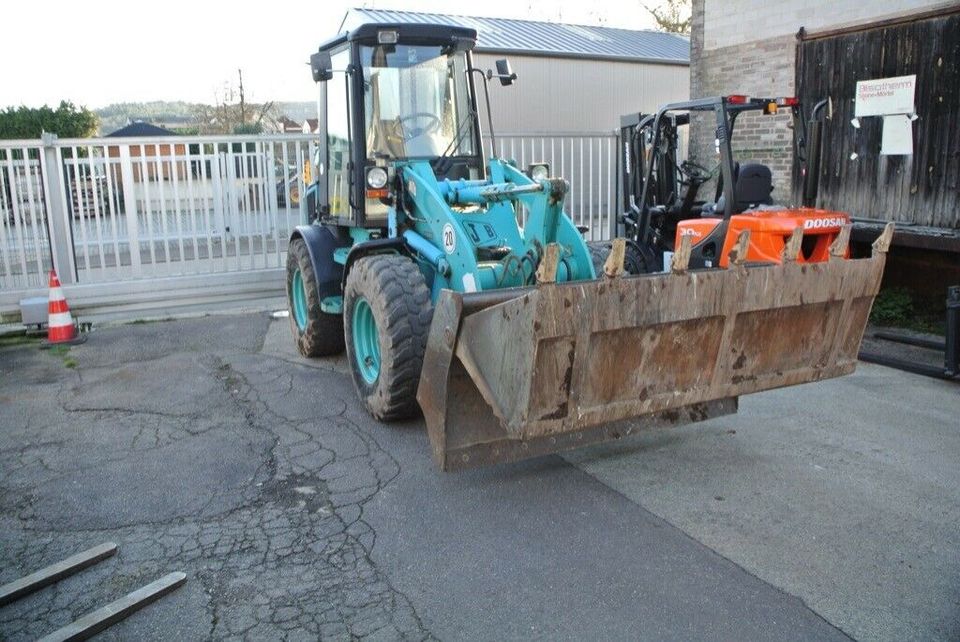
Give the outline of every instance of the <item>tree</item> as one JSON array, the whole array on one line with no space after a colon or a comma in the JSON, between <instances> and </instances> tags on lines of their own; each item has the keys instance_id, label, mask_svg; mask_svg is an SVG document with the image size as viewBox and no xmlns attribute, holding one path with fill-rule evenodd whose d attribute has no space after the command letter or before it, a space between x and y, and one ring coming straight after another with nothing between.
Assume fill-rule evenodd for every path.
<instances>
[{"instance_id":1,"label":"tree","mask_svg":"<svg viewBox=\"0 0 960 642\"><path fill-rule=\"evenodd\" d=\"M664 0L657 6L652 8L645 4L641 5L652 15L660 30L667 32L689 35L691 30L691 19L692 15L691 0Z\"/></svg>"},{"instance_id":2,"label":"tree","mask_svg":"<svg viewBox=\"0 0 960 642\"><path fill-rule=\"evenodd\" d=\"M258 134L263 132L265 119L276 120L275 106L272 101L260 104L250 103L246 101L243 83L242 70L238 70L239 85L235 88L232 84L226 84L222 92L215 97L215 105L198 105L195 114L195 118L202 134Z\"/></svg>"},{"instance_id":3,"label":"tree","mask_svg":"<svg viewBox=\"0 0 960 642\"><path fill-rule=\"evenodd\" d=\"M0 139L29 139L40 138L43 132L56 134L60 138L82 138L94 135L99 127L99 119L96 114L84 107L78 108L70 101L62 101L56 110L46 105L40 108L20 107L9 107L0 112Z\"/></svg>"}]
</instances>

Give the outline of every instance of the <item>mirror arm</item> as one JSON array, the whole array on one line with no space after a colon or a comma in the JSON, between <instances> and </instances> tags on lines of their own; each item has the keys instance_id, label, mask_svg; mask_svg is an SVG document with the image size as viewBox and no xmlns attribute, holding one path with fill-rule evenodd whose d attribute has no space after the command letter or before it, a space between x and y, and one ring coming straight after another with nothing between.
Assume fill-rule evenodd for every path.
<instances>
[{"instance_id":1,"label":"mirror arm","mask_svg":"<svg viewBox=\"0 0 960 642\"><path fill-rule=\"evenodd\" d=\"M490 79L496 78L502 81L505 80L512 82L518 79L518 75L514 72L509 74L494 74L492 70L488 70L485 75L485 79L489 80Z\"/></svg>"},{"instance_id":2,"label":"mirror arm","mask_svg":"<svg viewBox=\"0 0 960 642\"><path fill-rule=\"evenodd\" d=\"M472 68L469 72L479 73L484 83L484 88L486 105L490 132L491 158L498 158L496 146L496 139L493 124L489 95L488 77L492 74L488 71L486 75L481 69Z\"/></svg>"}]
</instances>

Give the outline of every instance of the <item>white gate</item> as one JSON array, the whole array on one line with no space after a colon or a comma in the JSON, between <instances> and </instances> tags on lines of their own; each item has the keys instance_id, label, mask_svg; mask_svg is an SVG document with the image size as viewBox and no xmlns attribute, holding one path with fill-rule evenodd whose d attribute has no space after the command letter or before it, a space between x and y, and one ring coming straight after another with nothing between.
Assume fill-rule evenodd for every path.
<instances>
[{"instance_id":1,"label":"white gate","mask_svg":"<svg viewBox=\"0 0 960 642\"><path fill-rule=\"evenodd\" d=\"M48 272L53 264L72 298L110 305L112 297L124 300L161 301L189 290L201 301L205 295L229 298L232 294L266 292L281 296L287 240L294 226L307 219L303 200L316 138L308 134L250 136L175 136L144 138L57 139L51 135L40 141L0 141L0 314L15 311L21 298L45 293ZM614 221L616 198L615 136L609 134L527 135L510 134L497 136L500 154L523 167L532 162L549 161L554 175L566 178L572 186L565 206L576 224L584 226L590 239L608 238Z\"/></svg>"}]
</instances>

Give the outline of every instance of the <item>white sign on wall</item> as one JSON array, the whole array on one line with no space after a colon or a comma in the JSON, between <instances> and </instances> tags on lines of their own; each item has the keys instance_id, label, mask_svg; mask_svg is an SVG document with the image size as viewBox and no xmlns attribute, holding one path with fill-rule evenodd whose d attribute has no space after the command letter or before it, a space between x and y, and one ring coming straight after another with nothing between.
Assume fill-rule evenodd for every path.
<instances>
[{"instance_id":1,"label":"white sign on wall","mask_svg":"<svg viewBox=\"0 0 960 642\"><path fill-rule=\"evenodd\" d=\"M913 139L912 122L909 116L905 114L891 114L883 116L881 155L911 155L913 151Z\"/></svg>"},{"instance_id":2,"label":"white sign on wall","mask_svg":"<svg viewBox=\"0 0 960 642\"><path fill-rule=\"evenodd\" d=\"M855 117L878 116L890 114L910 114L915 111L914 102L916 79L916 75L903 76L863 81L857 82L856 87Z\"/></svg>"}]
</instances>

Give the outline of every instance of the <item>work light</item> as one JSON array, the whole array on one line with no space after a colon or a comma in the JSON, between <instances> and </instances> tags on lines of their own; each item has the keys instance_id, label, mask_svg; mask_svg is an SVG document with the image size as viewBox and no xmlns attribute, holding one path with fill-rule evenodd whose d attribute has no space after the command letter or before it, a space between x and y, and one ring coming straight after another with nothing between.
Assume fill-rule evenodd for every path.
<instances>
[{"instance_id":1,"label":"work light","mask_svg":"<svg viewBox=\"0 0 960 642\"><path fill-rule=\"evenodd\" d=\"M549 164L543 163L535 163L528 166L527 175L533 180L538 182L549 178L550 172Z\"/></svg>"},{"instance_id":2,"label":"work light","mask_svg":"<svg viewBox=\"0 0 960 642\"><path fill-rule=\"evenodd\" d=\"M367 169L366 180L367 186L372 189L378 190L383 188L386 186L388 179L388 175L386 169L382 167L374 166Z\"/></svg>"}]
</instances>

